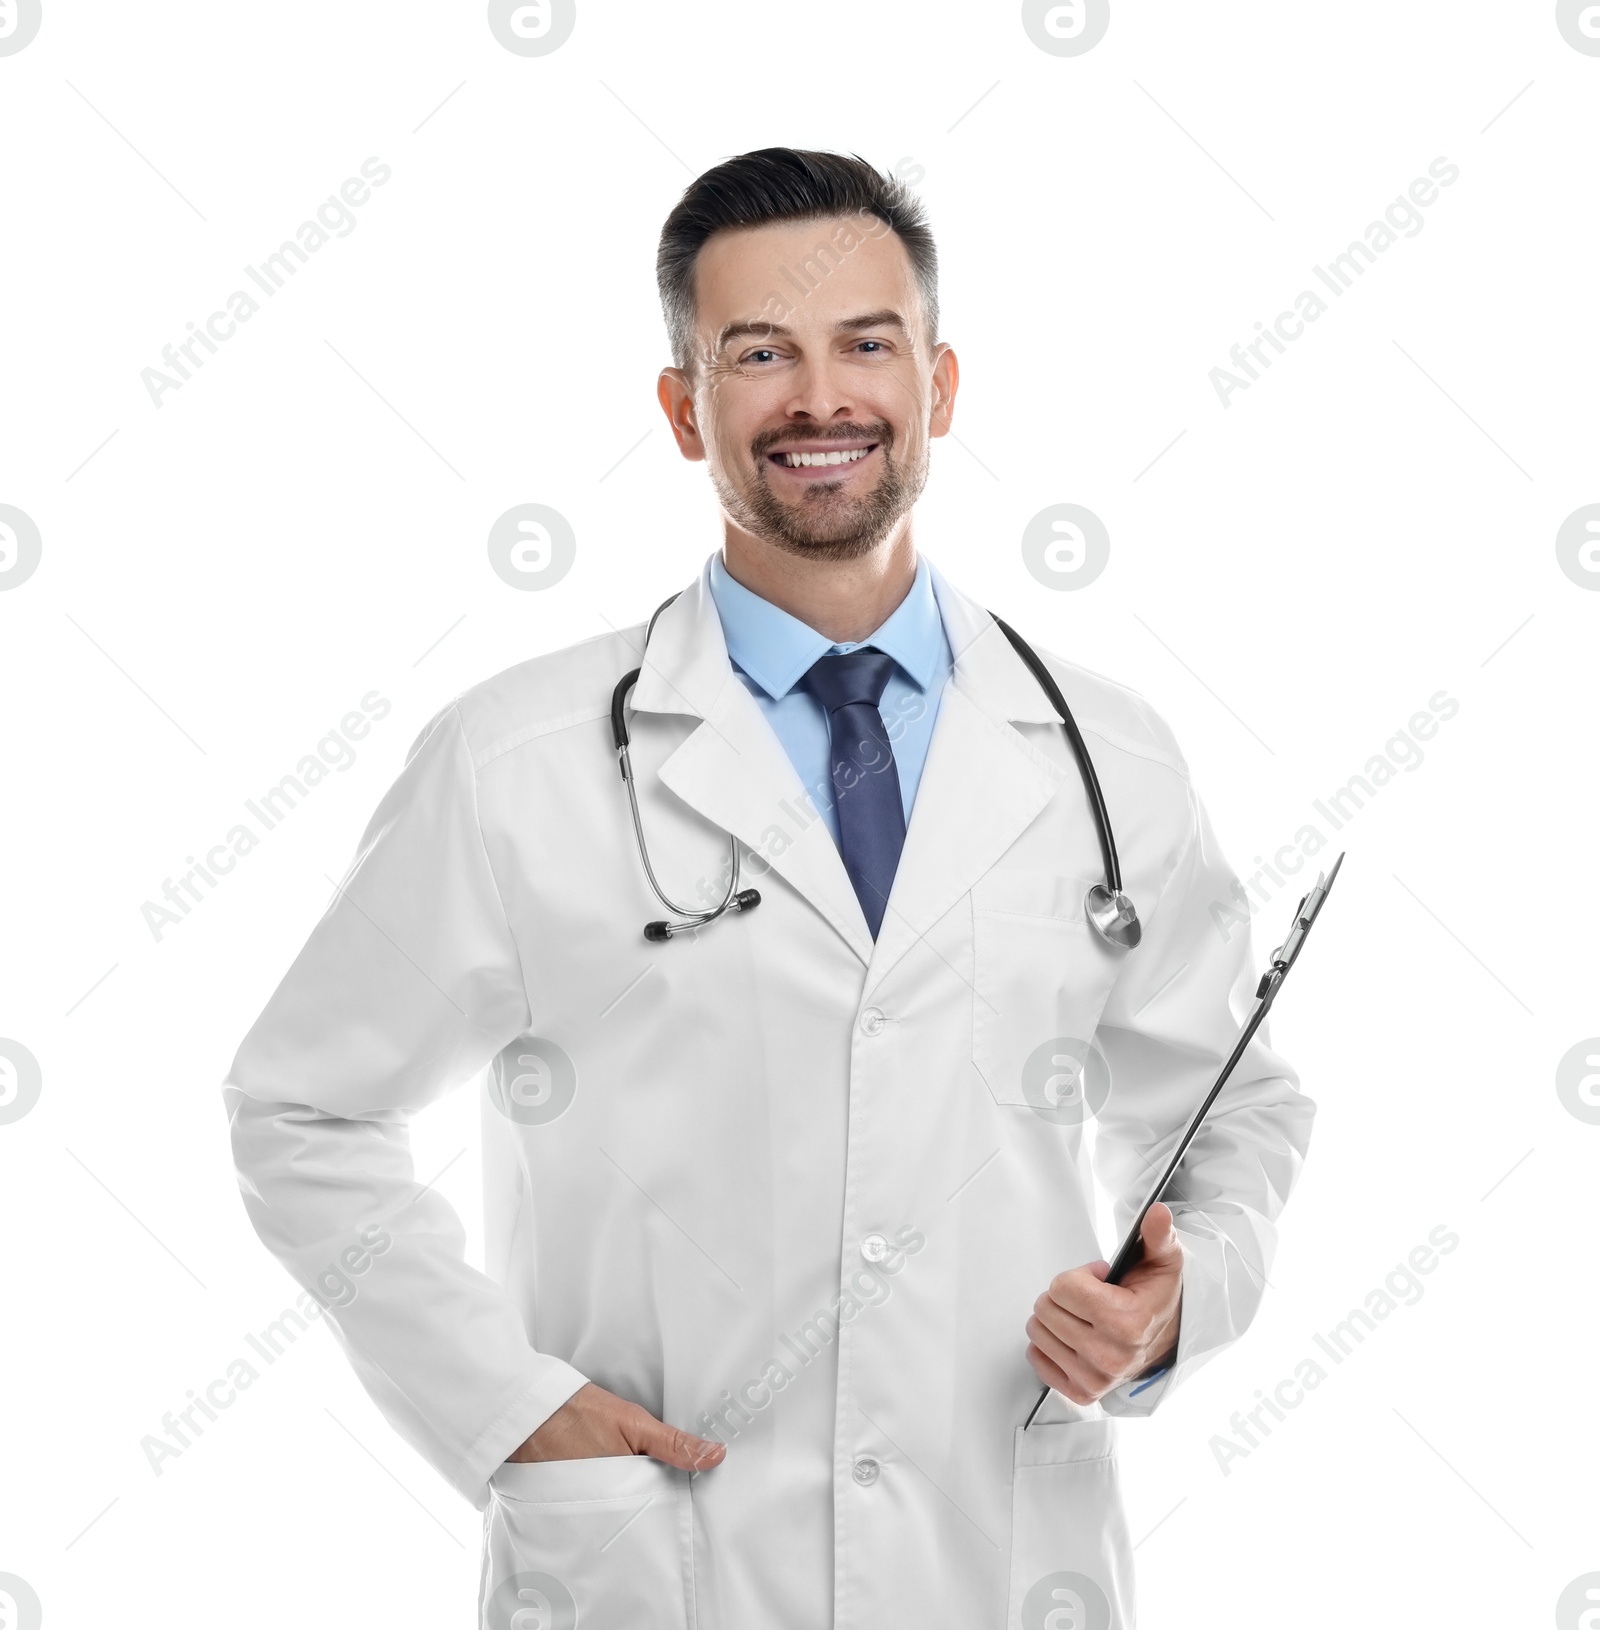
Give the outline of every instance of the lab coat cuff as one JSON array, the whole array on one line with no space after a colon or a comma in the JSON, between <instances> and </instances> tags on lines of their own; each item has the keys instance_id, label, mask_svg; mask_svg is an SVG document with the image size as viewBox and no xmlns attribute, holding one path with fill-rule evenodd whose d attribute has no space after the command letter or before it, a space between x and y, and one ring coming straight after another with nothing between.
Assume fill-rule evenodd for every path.
<instances>
[{"instance_id":1,"label":"lab coat cuff","mask_svg":"<svg viewBox=\"0 0 1600 1630\"><path fill-rule=\"evenodd\" d=\"M547 1355L534 1355L536 1365L531 1380L489 1423L464 1458L465 1475L462 1489L478 1510L486 1509L490 1501L489 1477L529 1436L590 1380L563 1360Z\"/></svg>"},{"instance_id":2,"label":"lab coat cuff","mask_svg":"<svg viewBox=\"0 0 1600 1630\"><path fill-rule=\"evenodd\" d=\"M1101 1398L1101 1406L1107 1414L1125 1417L1150 1416L1169 1393L1235 1335L1227 1323L1222 1261L1223 1243L1214 1236L1194 1234L1181 1225L1182 1212L1174 1215L1174 1230L1183 1245L1182 1292L1178 1342L1175 1357L1167 1367L1152 1374L1132 1378Z\"/></svg>"}]
</instances>

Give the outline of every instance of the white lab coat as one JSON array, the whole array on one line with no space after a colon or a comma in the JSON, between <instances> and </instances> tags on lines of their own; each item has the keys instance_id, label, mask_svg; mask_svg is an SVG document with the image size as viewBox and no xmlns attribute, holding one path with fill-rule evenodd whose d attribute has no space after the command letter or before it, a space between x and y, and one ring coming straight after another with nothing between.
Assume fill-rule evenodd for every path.
<instances>
[{"instance_id":1,"label":"white lab coat","mask_svg":"<svg viewBox=\"0 0 1600 1630\"><path fill-rule=\"evenodd\" d=\"M480 1623L494 1629L882 1630L929 1625L1109 1630L1134 1624L1130 1544L1119 1493L1114 1417L1145 1415L1253 1317L1315 1108L1259 1034L1187 1158L1174 1210L1185 1252L1179 1358L1165 1378L1081 1411L1054 1394L1026 1437L1019 1431L1039 1388L1025 1357L1025 1319L1054 1274L1107 1252L1092 1230L1090 1155L1074 1092L1098 1101L1093 1169L1114 1196L1120 1230L1229 1050L1255 984L1247 931L1212 906L1236 906L1233 882L1169 729L1137 694L1048 656L1094 756L1145 941L1131 954L1107 947L1084 922L1082 895L1103 869L1080 775L1051 705L984 610L933 574L954 657L880 938L873 943L826 823L806 811L796 771L729 661L705 572L658 620L631 708L633 759L654 866L675 899L719 882L732 832L762 904L691 937L647 944L641 925L662 914L642 876L607 719L613 684L637 663L643 625L525 662L471 689L432 720L373 819L336 897L240 1049L225 1089L244 1199L259 1234L302 1285L317 1292L364 1385L399 1432L486 1515ZM693 1478L642 1457L509 1465L505 1456L588 1378L688 1430L729 1442L725 1463ZM413 1175L406 1116L478 1073L482 1093L488 1273L466 1265L458 1217Z\"/></svg>"}]
</instances>

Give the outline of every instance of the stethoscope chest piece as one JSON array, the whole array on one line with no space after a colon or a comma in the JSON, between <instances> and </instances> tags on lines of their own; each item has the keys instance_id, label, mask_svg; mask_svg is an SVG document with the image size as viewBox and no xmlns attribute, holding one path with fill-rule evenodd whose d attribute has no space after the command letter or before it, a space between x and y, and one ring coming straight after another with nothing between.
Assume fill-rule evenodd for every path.
<instances>
[{"instance_id":1,"label":"stethoscope chest piece","mask_svg":"<svg viewBox=\"0 0 1600 1630\"><path fill-rule=\"evenodd\" d=\"M1105 882L1091 886L1084 899L1088 921L1106 942L1130 950L1140 945L1142 930L1134 904L1122 888L1121 871L1104 797L1086 744L1062 692L1044 664L1026 641L997 616L993 619L1049 699L1062 724L1078 764L1094 816L1105 869Z\"/></svg>"},{"instance_id":2,"label":"stethoscope chest piece","mask_svg":"<svg viewBox=\"0 0 1600 1630\"><path fill-rule=\"evenodd\" d=\"M1142 937L1142 930L1134 904L1126 894L1102 883L1091 886L1085 897L1085 909L1090 923L1102 937L1111 943L1129 949L1137 947Z\"/></svg>"}]
</instances>

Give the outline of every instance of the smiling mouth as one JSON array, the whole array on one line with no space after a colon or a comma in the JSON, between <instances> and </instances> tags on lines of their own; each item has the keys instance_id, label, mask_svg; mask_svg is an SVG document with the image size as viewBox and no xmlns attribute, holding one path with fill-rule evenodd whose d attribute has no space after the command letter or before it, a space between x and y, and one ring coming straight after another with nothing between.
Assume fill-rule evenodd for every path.
<instances>
[{"instance_id":1,"label":"smiling mouth","mask_svg":"<svg viewBox=\"0 0 1600 1630\"><path fill-rule=\"evenodd\" d=\"M872 443L865 446L850 449L810 452L800 452L780 450L769 453L769 459L780 467L791 469L847 466L865 459L880 444Z\"/></svg>"}]
</instances>

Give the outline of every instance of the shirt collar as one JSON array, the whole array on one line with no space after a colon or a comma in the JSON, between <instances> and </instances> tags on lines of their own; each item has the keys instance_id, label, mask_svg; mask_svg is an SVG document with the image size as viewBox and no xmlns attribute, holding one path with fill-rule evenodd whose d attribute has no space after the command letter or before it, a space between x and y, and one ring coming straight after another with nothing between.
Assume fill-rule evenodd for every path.
<instances>
[{"instance_id":1,"label":"shirt collar","mask_svg":"<svg viewBox=\"0 0 1600 1630\"><path fill-rule=\"evenodd\" d=\"M891 656L912 682L925 691L950 661L949 647L926 559L919 556L914 580L906 596L879 628L862 641L837 643L741 584L728 573L719 550L708 562L708 582L723 628L729 658L774 700L784 697L819 658L830 651L849 652L870 645Z\"/></svg>"}]
</instances>

